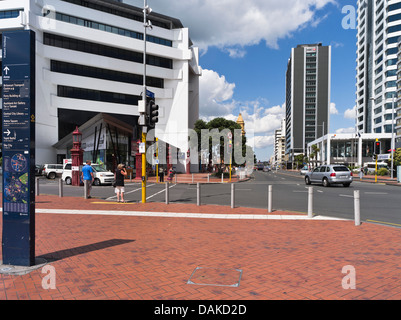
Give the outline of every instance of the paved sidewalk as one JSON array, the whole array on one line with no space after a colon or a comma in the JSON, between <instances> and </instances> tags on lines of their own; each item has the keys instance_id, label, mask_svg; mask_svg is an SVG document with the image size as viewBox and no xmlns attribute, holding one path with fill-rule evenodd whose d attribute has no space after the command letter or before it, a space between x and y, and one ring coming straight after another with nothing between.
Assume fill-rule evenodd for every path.
<instances>
[{"instance_id":1,"label":"paved sidewalk","mask_svg":"<svg viewBox=\"0 0 401 320\"><path fill-rule=\"evenodd\" d=\"M202 300L351 299L401 299L401 229L366 223L356 227L353 221L339 220L305 219L305 215L275 211L269 215L265 209L234 208L206 205L148 203L144 204L108 202L104 200L51 196L37 196L36 207L36 256L47 261L47 267L53 267L55 272L55 289L49 288L48 268L41 268L20 276L0 274L0 300L51 300L131 299L136 300ZM355 270L355 289L343 289L354 283L348 280L352 275Z\"/></svg>"}]
</instances>

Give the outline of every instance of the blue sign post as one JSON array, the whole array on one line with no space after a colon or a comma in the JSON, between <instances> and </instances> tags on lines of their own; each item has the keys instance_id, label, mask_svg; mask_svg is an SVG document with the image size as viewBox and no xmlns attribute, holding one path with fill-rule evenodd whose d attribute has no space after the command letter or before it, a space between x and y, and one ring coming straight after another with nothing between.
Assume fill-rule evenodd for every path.
<instances>
[{"instance_id":1,"label":"blue sign post","mask_svg":"<svg viewBox=\"0 0 401 320\"><path fill-rule=\"evenodd\" d=\"M2 97L2 114L3 196L3 213L2 252L3 264L22 266L33 266L35 262L35 185L34 181L35 155L35 33L29 30L3 32L2 39L3 45L2 52L3 56L2 71L3 88Z\"/></svg>"}]
</instances>

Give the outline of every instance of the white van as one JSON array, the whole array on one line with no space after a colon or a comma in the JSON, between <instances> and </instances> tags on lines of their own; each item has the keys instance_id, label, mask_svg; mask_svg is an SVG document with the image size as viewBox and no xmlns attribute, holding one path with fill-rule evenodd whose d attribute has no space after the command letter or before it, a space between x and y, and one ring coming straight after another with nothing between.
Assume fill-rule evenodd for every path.
<instances>
[{"instance_id":1,"label":"white van","mask_svg":"<svg viewBox=\"0 0 401 320\"><path fill-rule=\"evenodd\" d=\"M366 162L365 164L364 162L363 172L365 172L365 168L367 168L368 173L374 173L376 168L376 162ZM385 169L389 170L388 164L386 162L380 161L382 162L377 162L377 168L378 172L381 168L387 168Z\"/></svg>"},{"instance_id":2,"label":"white van","mask_svg":"<svg viewBox=\"0 0 401 320\"><path fill-rule=\"evenodd\" d=\"M94 171L94 180L93 185L98 186L106 184L112 184L114 180L114 175L112 172L108 171L103 167L99 164L91 164L92 167ZM71 185L72 181L72 167L71 159L67 159L69 160L65 160L64 165L62 176L62 180L68 185ZM80 170L82 169L81 167Z\"/></svg>"}]
</instances>

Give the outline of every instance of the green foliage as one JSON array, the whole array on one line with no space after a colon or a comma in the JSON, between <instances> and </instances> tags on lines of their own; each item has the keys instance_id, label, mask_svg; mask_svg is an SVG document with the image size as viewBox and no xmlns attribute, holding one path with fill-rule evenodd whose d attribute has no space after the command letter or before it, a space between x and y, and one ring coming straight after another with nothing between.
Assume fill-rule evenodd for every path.
<instances>
[{"instance_id":1,"label":"green foliage","mask_svg":"<svg viewBox=\"0 0 401 320\"><path fill-rule=\"evenodd\" d=\"M377 174L380 176L384 176L389 174L389 170L385 168L382 168L378 170Z\"/></svg>"}]
</instances>

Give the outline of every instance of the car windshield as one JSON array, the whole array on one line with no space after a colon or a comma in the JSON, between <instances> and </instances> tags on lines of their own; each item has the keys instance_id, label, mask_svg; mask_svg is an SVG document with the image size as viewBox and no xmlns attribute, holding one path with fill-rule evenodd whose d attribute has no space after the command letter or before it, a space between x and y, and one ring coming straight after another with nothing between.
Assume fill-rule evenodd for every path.
<instances>
[{"instance_id":1,"label":"car windshield","mask_svg":"<svg viewBox=\"0 0 401 320\"><path fill-rule=\"evenodd\" d=\"M105 168L99 165L92 165L92 168L97 172L108 172Z\"/></svg>"},{"instance_id":2,"label":"car windshield","mask_svg":"<svg viewBox=\"0 0 401 320\"><path fill-rule=\"evenodd\" d=\"M339 172L349 171L349 169L347 167L343 166L339 166L337 167L333 167L334 171Z\"/></svg>"}]
</instances>

